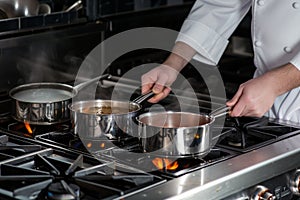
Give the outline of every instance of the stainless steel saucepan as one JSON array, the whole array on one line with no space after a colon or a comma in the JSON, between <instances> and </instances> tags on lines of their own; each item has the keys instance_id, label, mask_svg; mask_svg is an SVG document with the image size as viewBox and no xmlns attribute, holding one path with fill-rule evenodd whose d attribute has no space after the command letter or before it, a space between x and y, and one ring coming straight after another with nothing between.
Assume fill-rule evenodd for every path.
<instances>
[{"instance_id":1,"label":"stainless steel saucepan","mask_svg":"<svg viewBox=\"0 0 300 200\"><path fill-rule=\"evenodd\" d=\"M57 123L61 123L70 120L70 111L67 106L71 103L73 97L77 94L79 90L97 81L105 78L110 75L102 75L80 84L74 87L66 84L54 83L43 82L39 83L33 83L21 85L14 88L10 90L9 94L13 101L12 116L17 120L23 122L25 121L30 124L41 125L49 125Z\"/></svg>"},{"instance_id":2,"label":"stainless steel saucepan","mask_svg":"<svg viewBox=\"0 0 300 200\"><path fill-rule=\"evenodd\" d=\"M214 111L208 115L206 114L198 114L187 112L174 112L170 111L162 112L151 112L143 114L137 117L137 120L139 124L139 134L144 151L155 155L167 157L189 157L193 156L202 157L209 153L212 147L212 126L215 122L215 118L222 116L228 113L230 109L229 107L222 107Z\"/></svg>"},{"instance_id":3,"label":"stainless steel saucepan","mask_svg":"<svg viewBox=\"0 0 300 200\"><path fill-rule=\"evenodd\" d=\"M140 112L142 108L141 103L150 98L155 94L151 92L140 96L132 101L104 100L94 100L73 102L69 107L71 111L72 119L72 123L74 127L74 133L80 136L81 138L90 139L102 137L113 140L117 140L128 134L132 135L137 133L137 129L136 117Z\"/></svg>"}]
</instances>

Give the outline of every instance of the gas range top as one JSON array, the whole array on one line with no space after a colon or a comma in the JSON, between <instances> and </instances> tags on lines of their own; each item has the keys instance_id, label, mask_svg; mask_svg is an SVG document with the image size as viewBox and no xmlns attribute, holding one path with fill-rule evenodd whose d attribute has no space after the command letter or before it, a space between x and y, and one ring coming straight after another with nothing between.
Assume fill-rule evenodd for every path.
<instances>
[{"instance_id":1,"label":"gas range top","mask_svg":"<svg viewBox=\"0 0 300 200\"><path fill-rule=\"evenodd\" d=\"M229 118L231 117L225 119L225 123L220 136L217 146L226 148L234 151L241 152L248 152L269 144L273 143L282 139L296 135L300 133L299 128L293 127L294 126L280 124L280 123L265 117L259 118L242 117L238 118Z\"/></svg>"},{"instance_id":2,"label":"gas range top","mask_svg":"<svg viewBox=\"0 0 300 200\"><path fill-rule=\"evenodd\" d=\"M211 197L227 196L236 192L236 188L229 187L224 189L224 182L215 183L228 175L238 173L244 170L243 167L250 167L268 162L263 168L255 168L254 173L264 173L274 176L280 173L299 168L299 157L295 156L300 154L299 142L294 144L300 137L300 131L298 127L282 123L266 118L233 118L227 117L223 127L214 127L213 131L219 132L222 128L220 136L216 138L216 144L205 157L169 158L154 156L142 152L138 138L128 136L111 140L104 138L80 138L74 134L69 123L46 126L30 125L30 130L25 124L15 121L9 117L0 120L0 160L1 174L0 179L11 184L0 184L0 195L12 199L61 199L65 197L72 199L120 199L125 197L134 199L147 198L165 198L179 195L166 190L167 186L176 188L183 187L180 195L184 195L190 191L199 189L198 193L205 194L218 186L222 192L217 196L211 195ZM276 162L282 163L281 156L287 163L291 158L295 164L277 167ZM232 176L243 184L253 185L253 179L248 183L237 176ZM259 159L249 163L248 161L262 154L265 159ZM286 141L291 141L285 147L295 151L290 152L282 149ZM90 147L98 147L98 152L89 152ZM258 183L270 177L265 177L254 181ZM155 188L160 189L164 194L157 194ZM275 159L274 164L270 166L270 159ZM197 181L192 183L187 183L186 179ZM201 182L195 180L194 176L200 178ZM207 188L206 192L202 193L202 188ZM270 170L274 166L278 171ZM226 180L227 185L232 180ZM127 153L133 153L130 157ZM243 177L246 173L238 176ZM293 148L288 145L295 145ZM184 186L181 185L184 179Z\"/></svg>"},{"instance_id":3,"label":"gas range top","mask_svg":"<svg viewBox=\"0 0 300 200\"><path fill-rule=\"evenodd\" d=\"M142 171L135 168L123 165L112 160L100 160L86 155L62 151L57 149L49 148L26 141L23 141L16 138L1 134L0 139L0 167L1 173L0 180L0 197L7 199L102 199L120 199L132 194L165 182L165 180L157 176Z\"/></svg>"}]
</instances>

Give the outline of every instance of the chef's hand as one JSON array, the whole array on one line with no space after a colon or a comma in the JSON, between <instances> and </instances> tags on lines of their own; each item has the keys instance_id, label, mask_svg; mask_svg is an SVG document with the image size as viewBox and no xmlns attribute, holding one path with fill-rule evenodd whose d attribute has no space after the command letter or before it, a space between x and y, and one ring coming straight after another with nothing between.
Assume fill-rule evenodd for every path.
<instances>
[{"instance_id":1,"label":"chef's hand","mask_svg":"<svg viewBox=\"0 0 300 200\"><path fill-rule=\"evenodd\" d=\"M289 63L287 64L272 70L266 73L259 77L250 80L240 85L239 89L232 99L226 103L228 106L233 108L230 114L232 117L245 116L262 117L272 106L274 102L276 97L282 94L295 88L300 86L300 71L292 64Z\"/></svg>"},{"instance_id":2,"label":"chef's hand","mask_svg":"<svg viewBox=\"0 0 300 200\"><path fill-rule=\"evenodd\" d=\"M143 75L141 79L142 83L142 94L148 93L152 90L156 95L150 99L147 101L151 103L156 103L158 102L167 96L170 92L172 83L176 80L178 73L176 70L168 66L169 65L162 64Z\"/></svg>"},{"instance_id":3,"label":"chef's hand","mask_svg":"<svg viewBox=\"0 0 300 200\"><path fill-rule=\"evenodd\" d=\"M182 42L176 42L173 48L171 53L164 63L155 68L143 75L141 79L142 83L142 95L152 90L156 95L147 101L151 103L156 103L166 97L170 93L171 89L170 87L177 77L179 73L186 65L196 53L194 49L188 45Z\"/></svg>"},{"instance_id":4,"label":"chef's hand","mask_svg":"<svg viewBox=\"0 0 300 200\"><path fill-rule=\"evenodd\" d=\"M257 117L261 117L270 109L273 104L276 97L274 90L270 81L262 77L258 77L250 80L240 85L239 89L231 100L226 103L228 106L233 108L230 113L231 117L248 116Z\"/></svg>"}]
</instances>

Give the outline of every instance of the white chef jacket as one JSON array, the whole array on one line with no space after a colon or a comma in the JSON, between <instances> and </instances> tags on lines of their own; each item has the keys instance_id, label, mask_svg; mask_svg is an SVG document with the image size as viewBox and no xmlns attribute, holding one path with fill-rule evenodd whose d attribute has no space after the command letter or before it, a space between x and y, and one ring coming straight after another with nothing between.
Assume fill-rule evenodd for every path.
<instances>
[{"instance_id":1,"label":"white chef jacket","mask_svg":"<svg viewBox=\"0 0 300 200\"><path fill-rule=\"evenodd\" d=\"M300 71L300 0L197 0L194 5L189 15L185 21L178 36L177 41L181 41L193 47L198 52L193 59L209 64L217 64L225 49L228 43L228 39L248 11L252 6L252 20L251 29L254 54L254 63L256 67L255 77L260 75L273 68L278 67L289 62L296 66ZM293 121L300 124L300 88L296 88L276 98L274 105L265 115L274 118Z\"/></svg>"}]
</instances>

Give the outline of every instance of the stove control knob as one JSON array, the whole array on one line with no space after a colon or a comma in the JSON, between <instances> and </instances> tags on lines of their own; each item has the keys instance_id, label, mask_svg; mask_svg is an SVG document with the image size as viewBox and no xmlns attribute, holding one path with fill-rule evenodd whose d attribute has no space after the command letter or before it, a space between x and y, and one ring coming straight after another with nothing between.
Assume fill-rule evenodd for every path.
<instances>
[{"instance_id":1,"label":"stove control knob","mask_svg":"<svg viewBox=\"0 0 300 200\"><path fill-rule=\"evenodd\" d=\"M290 188L293 194L298 195L300 195L300 169L298 170L297 170L290 180Z\"/></svg>"},{"instance_id":2,"label":"stove control knob","mask_svg":"<svg viewBox=\"0 0 300 200\"><path fill-rule=\"evenodd\" d=\"M274 200L277 198L271 193L270 193L269 189L264 186L259 185L255 187L253 194L251 198L251 200Z\"/></svg>"}]
</instances>

